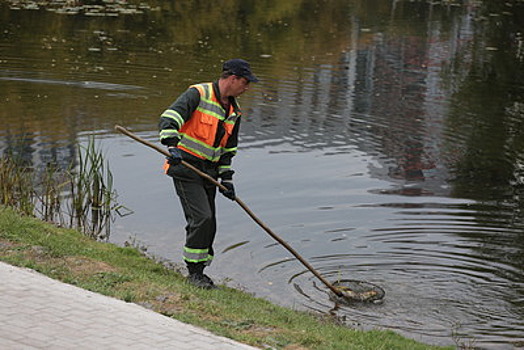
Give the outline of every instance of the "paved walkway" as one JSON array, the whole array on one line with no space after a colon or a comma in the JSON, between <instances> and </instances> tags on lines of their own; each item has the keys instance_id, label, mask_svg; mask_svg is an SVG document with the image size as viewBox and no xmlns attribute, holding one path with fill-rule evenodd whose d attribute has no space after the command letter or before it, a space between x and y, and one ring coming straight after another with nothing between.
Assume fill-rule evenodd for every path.
<instances>
[{"instance_id":1,"label":"paved walkway","mask_svg":"<svg viewBox=\"0 0 524 350\"><path fill-rule=\"evenodd\" d=\"M222 350L254 350L255 348L212 334L207 331L164 316L135 304L126 302L91 292L51 279L32 270L19 268L0 262L0 349L19 350L48 349L129 349Z\"/></svg>"}]
</instances>

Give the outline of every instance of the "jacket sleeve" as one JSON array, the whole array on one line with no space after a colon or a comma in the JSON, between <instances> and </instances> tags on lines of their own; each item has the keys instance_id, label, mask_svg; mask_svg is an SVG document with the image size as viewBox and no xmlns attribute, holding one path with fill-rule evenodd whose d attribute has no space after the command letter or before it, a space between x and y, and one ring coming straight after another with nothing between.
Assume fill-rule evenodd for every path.
<instances>
[{"instance_id":1,"label":"jacket sleeve","mask_svg":"<svg viewBox=\"0 0 524 350\"><path fill-rule=\"evenodd\" d=\"M172 105L161 114L159 124L159 131L160 141L163 145L170 146L176 146L180 140L179 131L185 123L190 119L192 114L198 106L200 101L200 94L196 88L190 88L177 98L177 99Z\"/></svg>"},{"instance_id":2,"label":"jacket sleeve","mask_svg":"<svg viewBox=\"0 0 524 350\"><path fill-rule=\"evenodd\" d=\"M218 167L219 177L224 180L232 180L234 172L231 165L232 163L232 158L237 154L238 137L239 133L241 118L238 118L233 129L232 133L228 139L226 146L226 151L220 158L218 163Z\"/></svg>"}]
</instances>

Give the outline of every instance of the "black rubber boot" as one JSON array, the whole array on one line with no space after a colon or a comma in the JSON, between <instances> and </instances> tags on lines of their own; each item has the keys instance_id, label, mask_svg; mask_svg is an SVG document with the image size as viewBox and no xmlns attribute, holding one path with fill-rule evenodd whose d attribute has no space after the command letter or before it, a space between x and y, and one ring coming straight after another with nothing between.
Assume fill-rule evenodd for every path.
<instances>
[{"instance_id":1,"label":"black rubber boot","mask_svg":"<svg viewBox=\"0 0 524 350\"><path fill-rule=\"evenodd\" d=\"M197 287L205 289L215 289L217 288L211 278L203 273L205 266L203 263L187 263L188 272L189 272L188 278L188 282Z\"/></svg>"}]
</instances>

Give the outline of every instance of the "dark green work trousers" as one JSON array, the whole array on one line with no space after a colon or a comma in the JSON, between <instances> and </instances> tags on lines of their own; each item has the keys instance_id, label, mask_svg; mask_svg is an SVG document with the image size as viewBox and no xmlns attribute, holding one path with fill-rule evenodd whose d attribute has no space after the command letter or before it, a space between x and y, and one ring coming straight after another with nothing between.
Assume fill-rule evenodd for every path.
<instances>
[{"instance_id":1,"label":"dark green work trousers","mask_svg":"<svg viewBox=\"0 0 524 350\"><path fill-rule=\"evenodd\" d=\"M193 171L180 164L175 166L171 165L168 170L167 174L173 178L175 189L182 206L187 224L186 227L186 242L184 248L183 258L188 263L193 263L209 265L213 258L214 252L212 247L215 237L217 225L216 224L216 209L215 205L216 191L216 186L210 182L201 177ZM218 174L217 168L215 164L209 162L198 160L184 160L216 179Z\"/></svg>"}]
</instances>

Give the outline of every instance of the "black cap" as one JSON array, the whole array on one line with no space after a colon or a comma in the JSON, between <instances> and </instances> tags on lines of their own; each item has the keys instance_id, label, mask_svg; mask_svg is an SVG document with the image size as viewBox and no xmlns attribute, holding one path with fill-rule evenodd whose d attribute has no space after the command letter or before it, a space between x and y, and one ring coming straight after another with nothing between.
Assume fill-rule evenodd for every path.
<instances>
[{"instance_id":1,"label":"black cap","mask_svg":"<svg viewBox=\"0 0 524 350\"><path fill-rule=\"evenodd\" d=\"M227 61L223 65L223 72L229 72L234 75L239 76L246 78L250 82L256 83L260 80L252 73L250 66L248 62L242 59L232 59Z\"/></svg>"}]
</instances>

